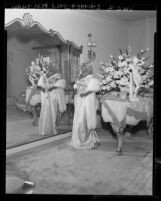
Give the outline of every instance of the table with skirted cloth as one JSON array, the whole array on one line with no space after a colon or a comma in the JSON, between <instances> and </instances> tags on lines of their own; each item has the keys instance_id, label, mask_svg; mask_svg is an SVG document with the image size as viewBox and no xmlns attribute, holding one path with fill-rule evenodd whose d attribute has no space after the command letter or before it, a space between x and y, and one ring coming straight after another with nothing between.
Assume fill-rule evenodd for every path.
<instances>
[{"instance_id":1,"label":"table with skirted cloth","mask_svg":"<svg viewBox=\"0 0 161 201\"><path fill-rule=\"evenodd\" d=\"M152 133L153 121L153 101L152 97L138 97L138 99L133 101L129 100L125 100L117 97L117 98L106 95L105 95L100 98L101 105L101 112L104 122L110 122L113 129L117 136L117 143L118 141L117 150L120 154L122 150L123 137L122 133L126 125L130 125L134 126L138 124L141 121L145 120L147 123L148 133L150 134Z\"/></svg>"}]
</instances>

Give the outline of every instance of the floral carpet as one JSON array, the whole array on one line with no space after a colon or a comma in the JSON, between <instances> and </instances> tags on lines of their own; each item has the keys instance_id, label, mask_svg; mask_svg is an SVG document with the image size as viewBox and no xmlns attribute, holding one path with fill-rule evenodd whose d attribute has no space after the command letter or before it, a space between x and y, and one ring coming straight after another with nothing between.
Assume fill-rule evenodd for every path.
<instances>
[{"instance_id":1,"label":"floral carpet","mask_svg":"<svg viewBox=\"0 0 161 201\"><path fill-rule=\"evenodd\" d=\"M126 138L124 140L123 156L118 156L115 151L116 149L116 139L106 130L100 130L99 128L98 133L101 143L102 144L95 149L89 150L79 150L73 149L70 145L71 138L67 138L46 144L42 146L13 155L7 158L6 163L7 163L6 170L7 175L17 171L17 174L35 183L35 187L33 191L34 194L70 194L115 195L152 195L152 151L153 149L152 144L152 139L144 135Z\"/></svg>"}]
</instances>

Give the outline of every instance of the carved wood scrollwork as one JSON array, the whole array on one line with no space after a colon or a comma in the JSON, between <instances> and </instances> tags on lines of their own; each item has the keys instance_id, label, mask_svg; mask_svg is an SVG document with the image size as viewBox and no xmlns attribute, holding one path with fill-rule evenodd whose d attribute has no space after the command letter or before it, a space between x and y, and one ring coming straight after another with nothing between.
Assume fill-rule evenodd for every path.
<instances>
[{"instance_id":1,"label":"carved wood scrollwork","mask_svg":"<svg viewBox=\"0 0 161 201\"><path fill-rule=\"evenodd\" d=\"M25 21L26 27L27 29L31 28L31 27L33 23L32 15L29 13L24 13L23 18L24 23Z\"/></svg>"},{"instance_id":2,"label":"carved wood scrollwork","mask_svg":"<svg viewBox=\"0 0 161 201\"><path fill-rule=\"evenodd\" d=\"M56 35L55 34L53 29L49 29L50 35L52 36Z\"/></svg>"}]
</instances>

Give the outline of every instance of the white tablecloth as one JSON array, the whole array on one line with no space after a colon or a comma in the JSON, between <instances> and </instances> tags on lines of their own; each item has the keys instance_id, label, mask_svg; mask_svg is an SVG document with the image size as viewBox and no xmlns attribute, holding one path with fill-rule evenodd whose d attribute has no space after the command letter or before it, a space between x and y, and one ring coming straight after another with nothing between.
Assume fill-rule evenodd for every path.
<instances>
[{"instance_id":1,"label":"white tablecloth","mask_svg":"<svg viewBox=\"0 0 161 201\"><path fill-rule=\"evenodd\" d=\"M117 127L124 127L126 124L131 125L137 125L139 121L143 120L150 121L153 116L153 99L151 98L141 98L140 96L139 100L133 101L117 99L111 98L106 96L101 98L101 109L102 117L105 122L108 122L113 123L117 125Z\"/></svg>"}]
</instances>

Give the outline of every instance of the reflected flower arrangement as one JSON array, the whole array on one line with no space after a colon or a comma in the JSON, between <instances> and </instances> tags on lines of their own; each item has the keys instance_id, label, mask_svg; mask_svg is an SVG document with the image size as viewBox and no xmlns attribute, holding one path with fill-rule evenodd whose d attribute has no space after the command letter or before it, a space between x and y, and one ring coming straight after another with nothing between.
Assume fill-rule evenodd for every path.
<instances>
[{"instance_id":1,"label":"reflected flower arrangement","mask_svg":"<svg viewBox=\"0 0 161 201\"><path fill-rule=\"evenodd\" d=\"M46 74L48 72L50 63L50 58L48 57L43 57L39 58L36 58L35 61L31 61L31 65L27 67L26 72L28 79L30 82L32 86L36 85L38 81L41 74Z\"/></svg>"}]
</instances>

